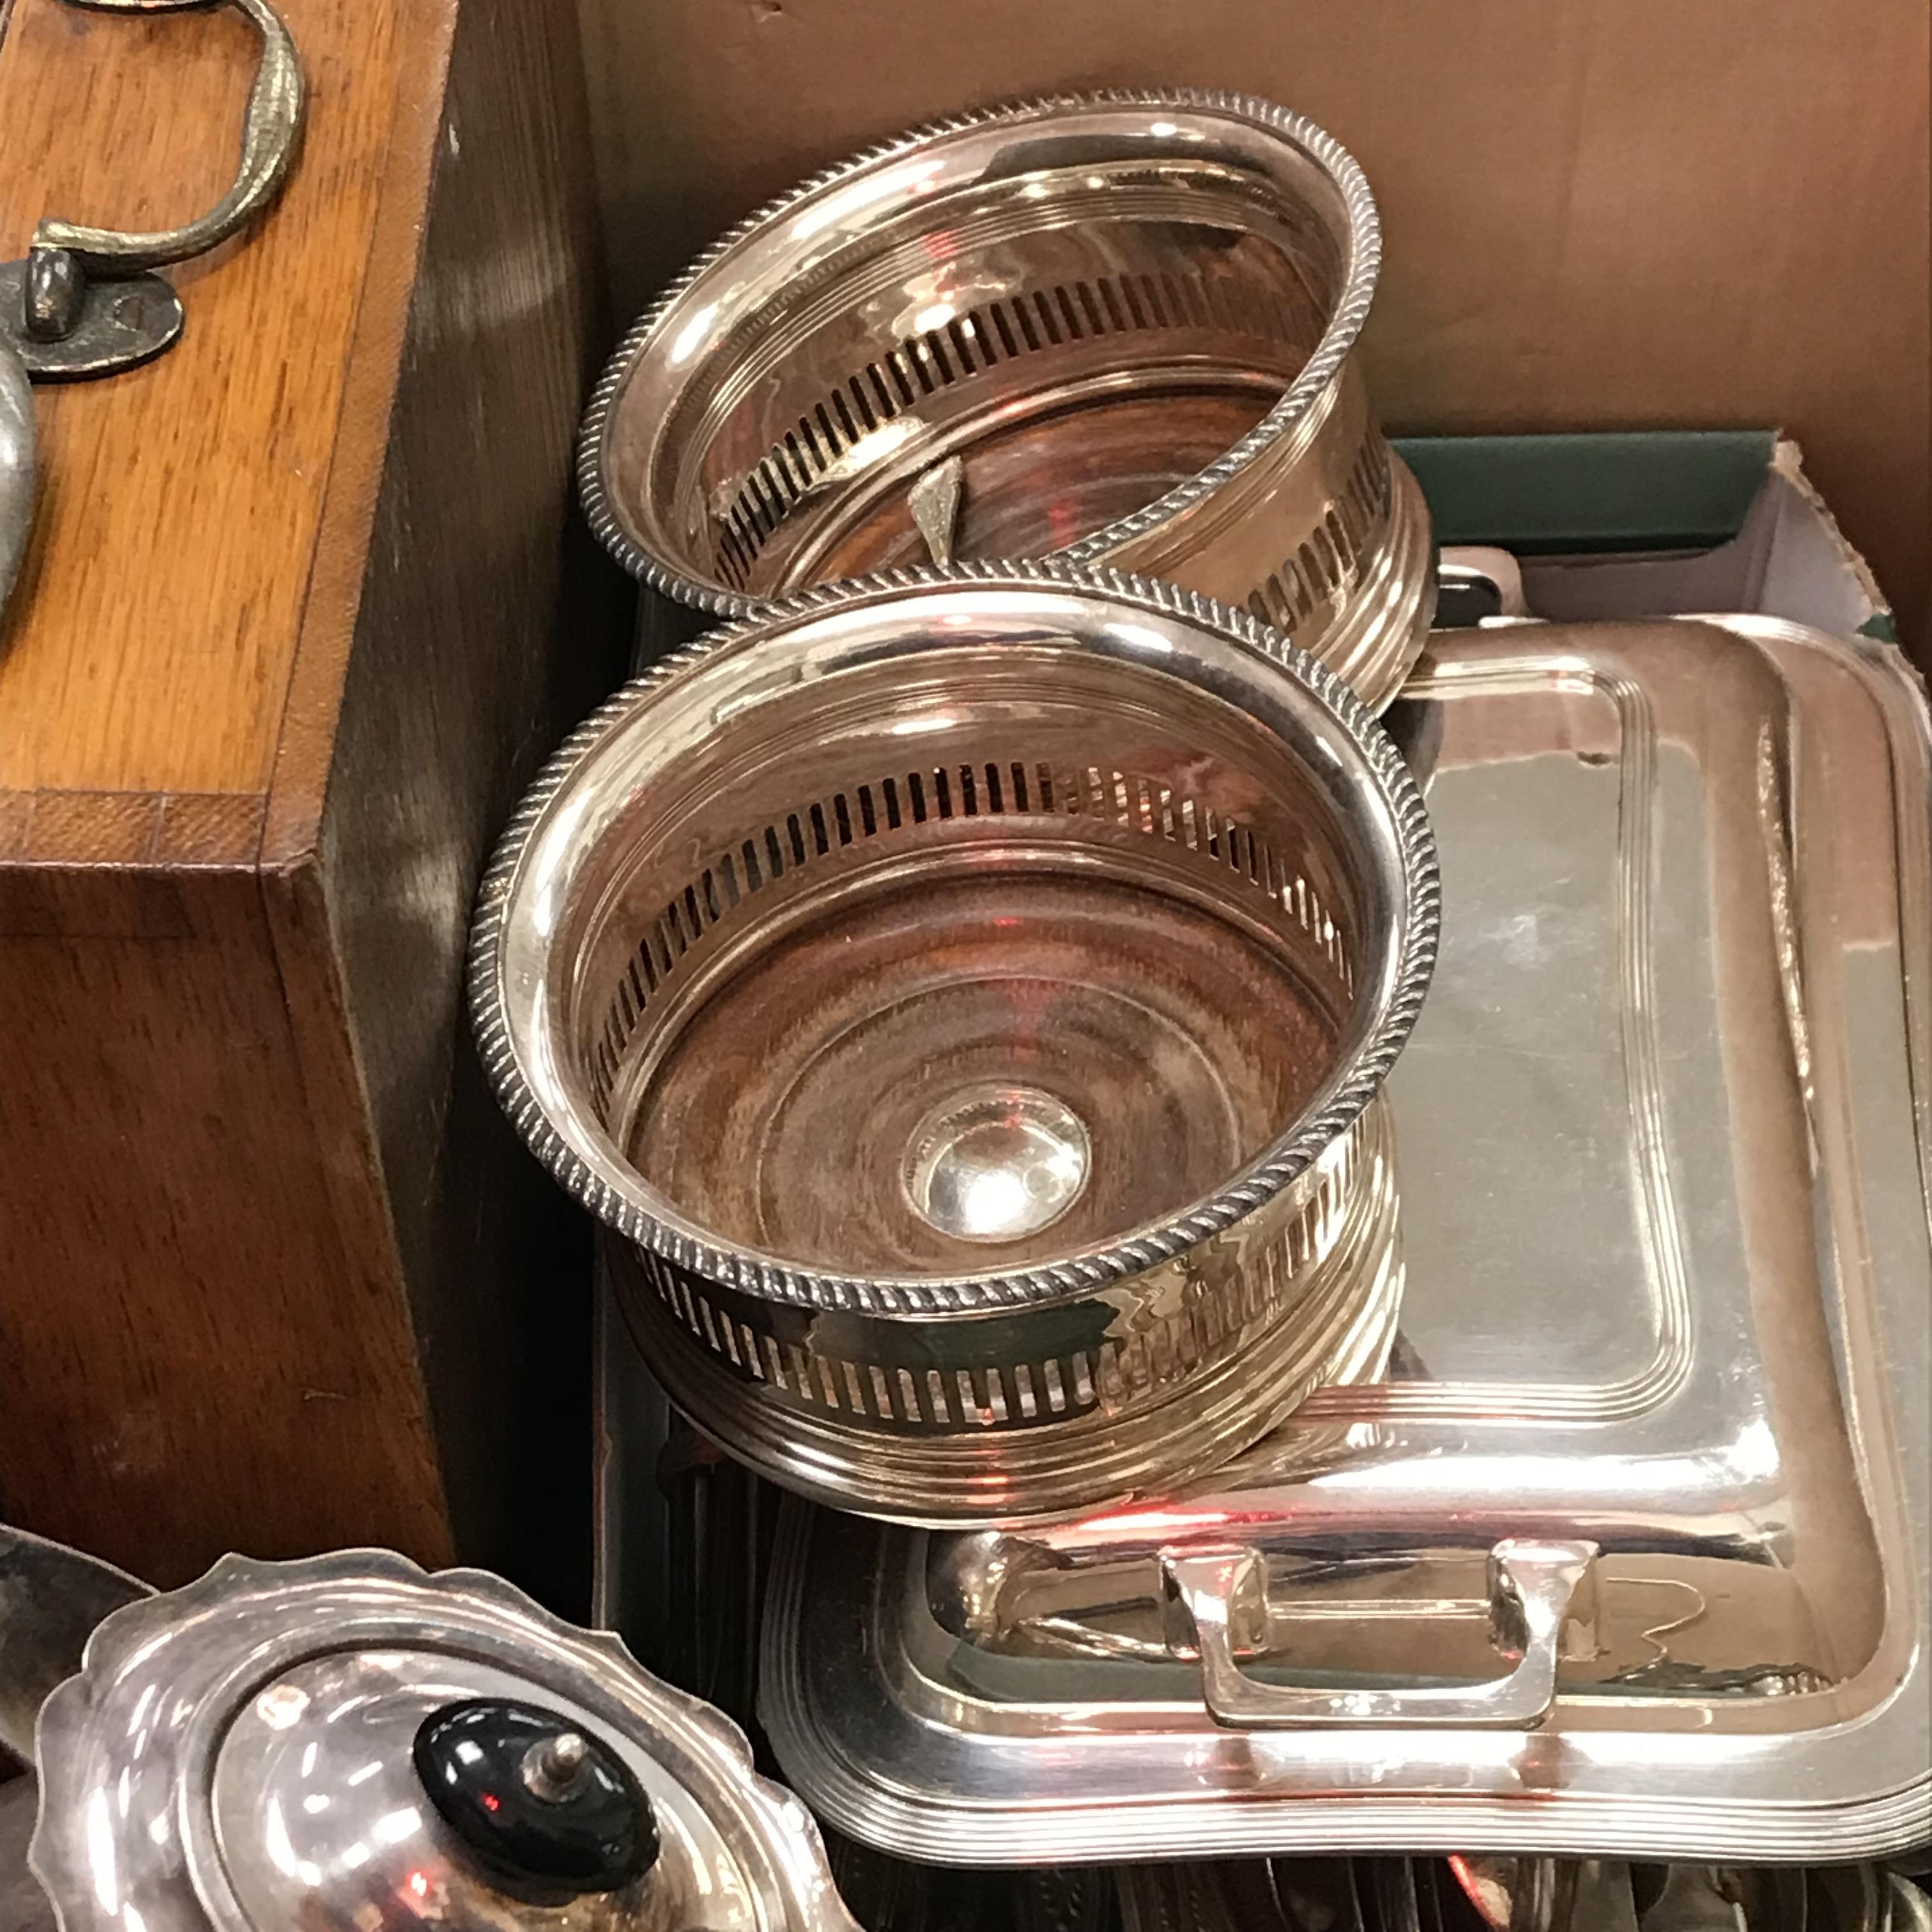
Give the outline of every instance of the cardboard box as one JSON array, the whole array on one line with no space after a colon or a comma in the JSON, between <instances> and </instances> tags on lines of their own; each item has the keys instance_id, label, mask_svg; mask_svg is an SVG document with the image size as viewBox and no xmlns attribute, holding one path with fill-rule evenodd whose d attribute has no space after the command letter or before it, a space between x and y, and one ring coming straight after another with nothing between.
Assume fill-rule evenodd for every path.
<instances>
[{"instance_id":1,"label":"cardboard box","mask_svg":"<svg viewBox=\"0 0 1932 1932\"><path fill-rule=\"evenodd\" d=\"M1000 98L1095 86L1189 85L1266 94L1314 116L1358 154L1378 193L1387 242L1382 285L1365 345L1370 383L1387 424L1408 434L1782 424L1803 444L1812 474L1897 603L1908 645L1932 647L1928 172L1932 20L1924 0L1840 0L1814 8L1750 0L1466 0L1455 7L1388 0L1291 6L1262 0L982 0L967 8L909 6L902 0L582 0L601 182L616 299L627 314L727 224L817 167L914 123Z\"/></svg>"},{"instance_id":2,"label":"cardboard box","mask_svg":"<svg viewBox=\"0 0 1932 1932\"><path fill-rule=\"evenodd\" d=\"M1493 548L1513 560L1527 614L1556 620L1747 611L1780 616L1836 634L1898 640L1894 619L1870 569L1806 475L1799 446L1787 436L1764 431L1409 439L1399 443L1428 495L1439 546Z\"/></svg>"}]
</instances>

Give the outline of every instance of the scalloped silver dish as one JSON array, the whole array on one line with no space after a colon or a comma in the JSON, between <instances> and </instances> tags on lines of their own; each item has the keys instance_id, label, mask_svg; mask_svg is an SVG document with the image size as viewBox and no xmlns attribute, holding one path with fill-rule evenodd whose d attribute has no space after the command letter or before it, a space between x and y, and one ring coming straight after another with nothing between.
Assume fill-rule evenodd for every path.
<instances>
[{"instance_id":1,"label":"scalloped silver dish","mask_svg":"<svg viewBox=\"0 0 1932 1932\"><path fill-rule=\"evenodd\" d=\"M1739 618L1508 628L1438 634L1389 722L1426 784L1444 880L1441 956L1428 1004L1387 1086L1408 1280L1386 1372L1310 1397L1288 1424L1200 1483L1016 1533L940 1536L790 1506L766 1604L759 1714L788 1777L832 1826L902 1856L970 1864L1422 1850L1767 1864L1887 1857L1932 1840L1932 732L1922 685L1896 648Z\"/></svg>"},{"instance_id":2,"label":"scalloped silver dish","mask_svg":"<svg viewBox=\"0 0 1932 1932\"><path fill-rule=\"evenodd\" d=\"M585 1932L643 1932L700 1923L713 1932L857 1932L835 1891L815 1826L794 1797L755 1774L746 1738L718 1712L643 1672L617 1637L566 1624L495 1575L468 1569L431 1574L388 1551L350 1551L285 1564L226 1556L194 1584L116 1610L96 1628L82 1666L44 1702L36 1741L41 1806L28 1860L68 1932L284 1932L286 1928L544 1925ZM571 1723L617 1754L648 1798L662 1850L650 1870L620 1892L542 1904L508 1894L436 1817L412 1759L410 1742L430 1712L473 1699L512 1701Z\"/></svg>"},{"instance_id":3,"label":"scalloped silver dish","mask_svg":"<svg viewBox=\"0 0 1932 1932\"><path fill-rule=\"evenodd\" d=\"M724 616L813 584L919 562L1029 556L1162 577L1250 610L1331 667L1375 709L1391 698L1426 634L1436 593L1429 518L1418 488L1374 422L1353 350L1376 288L1382 240L1369 184L1341 144L1300 115L1256 98L1184 90L1070 96L1003 105L912 130L814 176L730 230L669 289L629 332L594 393L579 442L579 486L593 529L627 569L676 599Z\"/></svg>"},{"instance_id":4,"label":"scalloped silver dish","mask_svg":"<svg viewBox=\"0 0 1932 1932\"><path fill-rule=\"evenodd\" d=\"M619 1262L633 1332L668 1382L718 1439L781 1483L904 1520L1011 1522L1136 1491L1228 1454L1280 1418L1318 1379L1368 1363L1400 1286L1385 1118L1371 1102L1424 997L1438 914L1432 844L1419 794L1395 748L1340 681L1248 616L1169 586L1023 564L899 573L803 595L679 653L628 686L566 743L514 818L484 886L472 947L471 998L484 1060L508 1113L560 1180L634 1246Z\"/></svg>"}]
</instances>

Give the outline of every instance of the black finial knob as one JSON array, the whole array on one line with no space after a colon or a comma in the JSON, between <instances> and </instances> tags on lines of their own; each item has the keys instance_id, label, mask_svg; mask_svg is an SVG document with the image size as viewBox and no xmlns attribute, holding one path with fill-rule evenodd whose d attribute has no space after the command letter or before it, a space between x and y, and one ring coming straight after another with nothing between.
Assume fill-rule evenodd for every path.
<instances>
[{"instance_id":1,"label":"black finial knob","mask_svg":"<svg viewBox=\"0 0 1932 1932\"><path fill-rule=\"evenodd\" d=\"M583 1894L614 1891L646 1872L659 1856L659 1839L650 1803L631 1770L610 1748L561 1714L535 1706L491 1699L452 1704L432 1713L418 1728L412 1748L416 1769L439 1814L481 1867L502 1889L529 1903L555 1904Z\"/></svg>"}]
</instances>

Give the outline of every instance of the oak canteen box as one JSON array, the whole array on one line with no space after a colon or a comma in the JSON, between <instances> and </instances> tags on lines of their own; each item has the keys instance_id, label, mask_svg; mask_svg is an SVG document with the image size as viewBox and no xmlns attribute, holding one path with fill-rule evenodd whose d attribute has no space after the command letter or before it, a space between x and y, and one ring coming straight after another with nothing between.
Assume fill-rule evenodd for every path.
<instances>
[{"instance_id":1,"label":"oak canteen box","mask_svg":"<svg viewBox=\"0 0 1932 1932\"><path fill-rule=\"evenodd\" d=\"M487 1098L460 1009L462 944L482 856L536 761L621 665L620 625L601 562L572 559L568 448L603 326L574 15L568 0L279 0L307 79L305 138L276 203L244 236L173 271L187 322L172 347L131 373L34 389L40 476L32 533L0 635L0 1515L101 1553L163 1586L189 1577L227 1548L278 1556L347 1543L393 1544L426 1562L510 1559L512 1519L548 1470L578 1471L582 1404L544 1400L545 1278L568 1281L573 1223ZM243 8L136 15L21 0L0 8L0 256L23 256L40 215L158 230L213 206L236 171L236 134L262 44Z\"/></svg>"}]
</instances>

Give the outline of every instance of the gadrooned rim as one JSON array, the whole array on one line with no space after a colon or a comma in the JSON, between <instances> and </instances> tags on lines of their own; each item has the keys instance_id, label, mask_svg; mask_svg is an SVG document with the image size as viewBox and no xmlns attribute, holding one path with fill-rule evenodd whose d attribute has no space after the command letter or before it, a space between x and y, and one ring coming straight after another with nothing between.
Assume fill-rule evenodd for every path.
<instances>
[{"instance_id":1,"label":"gadrooned rim","mask_svg":"<svg viewBox=\"0 0 1932 1932\"><path fill-rule=\"evenodd\" d=\"M1288 432L1326 389L1352 350L1369 313L1378 277L1382 247L1378 217L1367 177L1347 148L1314 122L1264 98L1218 90L1184 88L1166 90L1110 89L1014 100L924 124L860 152L801 182L728 229L663 290L625 335L593 390L579 435L577 466L580 500L593 532L629 574L675 601L728 619L764 610L785 599L762 599L688 577L640 545L617 517L604 477L601 448L617 394L638 356L674 305L718 263L760 229L784 218L805 200L868 168L902 157L935 140L1057 110L1076 112L1125 108L1204 112L1246 121L1300 148L1330 173L1342 196L1348 221L1349 265L1341 297L1316 350L1286 393L1256 426L1205 469L1140 508L1052 554L1054 562L1076 568L1094 564L1204 500Z\"/></svg>"},{"instance_id":2,"label":"gadrooned rim","mask_svg":"<svg viewBox=\"0 0 1932 1932\"><path fill-rule=\"evenodd\" d=\"M760 606L754 616L706 634L631 680L570 734L541 772L509 820L482 881L469 951L468 992L479 1054L501 1104L536 1156L577 1201L627 1238L694 1275L770 1301L816 1310L925 1315L1026 1306L1062 1300L1144 1272L1219 1234L1274 1199L1354 1122L1387 1076L1419 1014L1434 968L1442 898L1436 846L1420 790L1396 746L1348 686L1324 665L1251 616L1197 592L1106 568L1073 568L1057 560L1010 560L898 569L818 587ZM649 693L749 634L781 629L842 604L928 590L998 587L1082 591L1188 621L1268 657L1334 712L1359 750L1390 812L1400 856L1407 927L1393 988L1381 1016L1330 1101L1205 1201L1105 1250L1040 1267L950 1279L842 1275L803 1268L680 1233L596 1174L572 1148L535 1094L512 1048L501 965L506 915L526 850L543 816L585 755Z\"/></svg>"}]
</instances>

